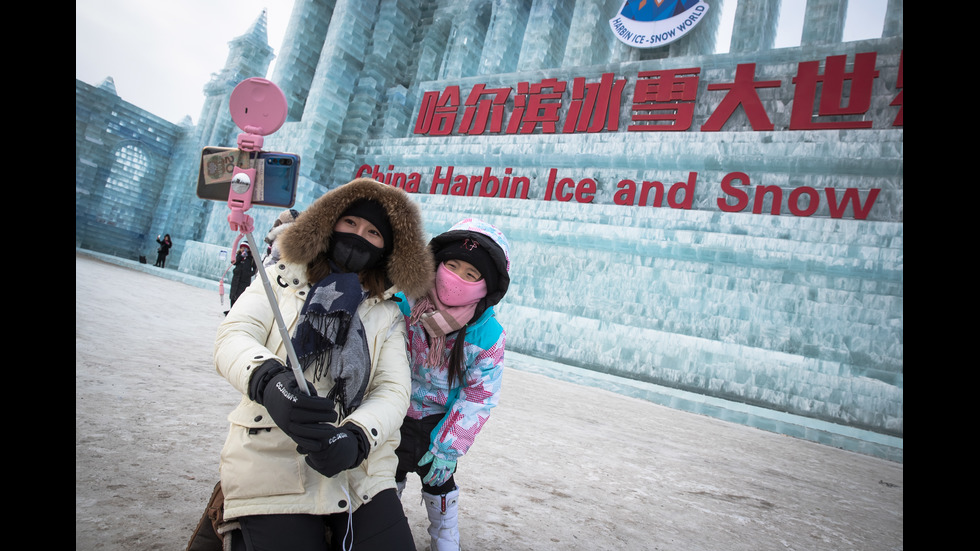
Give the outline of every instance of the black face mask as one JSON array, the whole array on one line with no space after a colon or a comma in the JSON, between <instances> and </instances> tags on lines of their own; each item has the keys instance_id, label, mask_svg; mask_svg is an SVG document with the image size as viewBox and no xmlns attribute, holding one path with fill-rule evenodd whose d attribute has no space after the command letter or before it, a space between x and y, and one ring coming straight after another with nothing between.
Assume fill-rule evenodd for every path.
<instances>
[{"instance_id":1,"label":"black face mask","mask_svg":"<svg viewBox=\"0 0 980 551\"><path fill-rule=\"evenodd\" d=\"M341 269L348 272L358 272L375 266L382 260L384 249L375 246L361 236L351 233L335 232L331 238L331 243L328 252L331 260Z\"/></svg>"}]
</instances>

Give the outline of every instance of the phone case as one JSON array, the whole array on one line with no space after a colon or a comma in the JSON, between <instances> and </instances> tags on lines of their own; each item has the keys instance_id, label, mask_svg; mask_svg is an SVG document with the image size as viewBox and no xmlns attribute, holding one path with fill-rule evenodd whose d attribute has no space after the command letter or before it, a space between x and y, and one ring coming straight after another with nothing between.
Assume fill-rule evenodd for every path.
<instances>
[{"instance_id":1,"label":"phone case","mask_svg":"<svg viewBox=\"0 0 980 551\"><path fill-rule=\"evenodd\" d=\"M256 168L256 181L253 187L252 204L263 206L293 207L295 200L300 160L299 155L277 152L246 152L236 148L216 147L204 147L202 153L197 188L197 195L200 199L219 201L227 201L233 172L236 166L242 169Z\"/></svg>"}]
</instances>

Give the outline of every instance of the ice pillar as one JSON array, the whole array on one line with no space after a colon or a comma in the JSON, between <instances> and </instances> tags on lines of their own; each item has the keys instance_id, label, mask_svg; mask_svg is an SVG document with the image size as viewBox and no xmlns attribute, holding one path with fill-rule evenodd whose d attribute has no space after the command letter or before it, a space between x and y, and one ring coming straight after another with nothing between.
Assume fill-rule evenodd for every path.
<instances>
[{"instance_id":1,"label":"ice pillar","mask_svg":"<svg viewBox=\"0 0 980 551\"><path fill-rule=\"evenodd\" d=\"M286 39L282 44L271 80L277 84L285 95L288 105L288 121L297 121L301 119L330 22L336 0L296 0L286 31Z\"/></svg>"},{"instance_id":2,"label":"ice pillar","mask_svg":"<svg viewBox=\"0 0 980 551\"><path fill-rule=\"evenodd\" d=\"M730 53L766 51L772 49L774 44L779 16L781 0L738 0L730 46Z\"/></svg>"},{"instance_id":3,"label":"ice pillar","mask_svg":"<svg viewBox=\"0 0 980 551\"><path fill-rule=\"evenodd\" d=\"M524 71L559 67L564 56L565 47L567 42L573 11L556 7L552 3L545 0L534 0L529 13L528 22L525 28L517 70Z\"/></svg>"},{"instance_id":4,"label":"ice pillar","mask_svg":"<svg viewBox=\"0 0 980 551\"><path fill-rule=\"evenodd\" d=\"M844 22L847 10L847 0L807 0L801 42L802 46L835 43L842 42Z\"/></svg>"},{"instance_id":5,"label":"ice pillar","mask_svg":"<svg viewBox=\"0 0 980 551\"><path fill-rule=\"evenodd\" d=\"M312 180L330 188L338 184L330 180L338 144L363 64L364 57L370 42L371 33L378 6L377 0L338 0L334 9L303 116L303 123L307 130L304 148L304 172Z\"/></svg>"}]
</instances>

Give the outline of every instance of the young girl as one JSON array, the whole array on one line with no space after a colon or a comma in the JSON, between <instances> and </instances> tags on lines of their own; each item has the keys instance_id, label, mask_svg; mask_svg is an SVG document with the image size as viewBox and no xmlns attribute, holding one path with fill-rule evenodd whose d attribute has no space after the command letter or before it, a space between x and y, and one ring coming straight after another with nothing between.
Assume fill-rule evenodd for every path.
<instances>
[{"instance_id":1,"label":"young girl","mask_svg":"<svg viewBox=\"0 0 980 551\"><path fill-rule=\"evenodd\" d=\"M403 190L363 178L325 193L279 236L282 260L266 270L310 392L307 396L287 364L287 354L263 285L251 285L239 298L219 328L215 348L215 367L243 397L229 417L230 431L221 454L220 473L224 517L218 528L235 551L356 549L384 551L414 549L414 541L394 486L399 427L409 404L410 374L405 348L405 319L391 298L398 289L411 298L423 295L431 283L432 259L427 250L419 210Z\"/></svg>"},{"instance_id":2,"label":"young girl","mask_svg":"<svg viewBox=\"0 0 980 551\"><path fill-rule=\"evenodd\" d=\"M435 286L424 298L413 304L403 301L400 305L408 320L409 353L412 370L411 403L401 429L401 442L396 452L399 460L396 478L400 494L405 485L408 471L417 473L422 478L422 493L430 523L431 549L440 551L460 548L457 520L459 490L453 476L458 459L466 453L497 402L501 383L505 332L494 316L493 306L505 295L509 285L509 245L504 235L494 226L478 219L465 219L429 242L436 263Z\"/></svg>"}]
</instances>

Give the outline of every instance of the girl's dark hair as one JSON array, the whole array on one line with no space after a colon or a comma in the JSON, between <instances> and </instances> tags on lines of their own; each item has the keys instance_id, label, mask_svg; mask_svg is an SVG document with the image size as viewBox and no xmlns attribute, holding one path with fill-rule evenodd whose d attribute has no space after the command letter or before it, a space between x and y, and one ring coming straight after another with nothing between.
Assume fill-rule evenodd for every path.
<instances>
[{"instance_id":1,"label":"girl's dark hair","mask_svg":"<svg viewBox=\"0 0 980 551\"><path fill-rule=\"evenodd\" d=\"M464 381L465 371L464 352L466 332L468 325L464 325L457 333L456 339L450 353L449 364L449 388L452 389L455 381L462 387Z\"/></svg>"}]
</instances>

